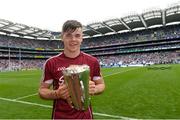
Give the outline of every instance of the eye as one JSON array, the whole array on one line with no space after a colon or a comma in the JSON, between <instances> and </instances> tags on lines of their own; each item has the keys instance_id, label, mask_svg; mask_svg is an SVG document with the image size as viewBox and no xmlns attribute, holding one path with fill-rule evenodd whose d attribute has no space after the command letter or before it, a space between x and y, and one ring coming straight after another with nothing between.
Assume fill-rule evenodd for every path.
<instances>
[{"instance_id":1,"label":"eye","mask_svg":"<svg viewBox=\"0 0 180 120\"><path fill-rule=\"evenodd\" d=\"M66 37L70 38L72 36L69 32L67 35L66 33Z\"/></svg>"},{"instance_id":2,"label":"eye","mask_svg":"<svg viewBox=\"0 0 180 120\"><path fill-rule=\"evenodd\" d=\"M82 36L80 34L76 34L75 36L76 38L80 38Z\"/></svg>"}]
</instances>

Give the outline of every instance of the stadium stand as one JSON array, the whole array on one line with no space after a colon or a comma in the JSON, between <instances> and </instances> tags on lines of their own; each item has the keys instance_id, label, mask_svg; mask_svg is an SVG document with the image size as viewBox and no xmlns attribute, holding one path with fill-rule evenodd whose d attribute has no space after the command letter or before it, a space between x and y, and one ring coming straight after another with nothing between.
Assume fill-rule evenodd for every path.
<instances>
[{"instance_id":1,"label":"stadium stand","mask_svg":"<svg viewBox=\"0 0 180 120\"><path fill-rule=\"evenodd\" d=\"M180 5L175 5L177 6L172 6L164 10L155 10L147 11L139 15L132 15L126 16L122 18L117 19L113 19L101 22L95 23L90 24L83 27L84 39L81 50L97 57L103 67L120 67L134 65L166 64L167 63L179 63L180 61L180 19L179 20ZM24 25L15 23L5 20L0 19L0 31L4 33L0 35L0 71L8 70L31 69L37 69L41 68L46 59L54 55L56 55L63 50L63 45L62 41L58 39L61 33L59 32L54 32L46 30L42 30L38 28L31 27ZM16 34L18 36L13 36L12 34ZM142 28L139 30L137 29Z\"/></svg>"}]
</instances>

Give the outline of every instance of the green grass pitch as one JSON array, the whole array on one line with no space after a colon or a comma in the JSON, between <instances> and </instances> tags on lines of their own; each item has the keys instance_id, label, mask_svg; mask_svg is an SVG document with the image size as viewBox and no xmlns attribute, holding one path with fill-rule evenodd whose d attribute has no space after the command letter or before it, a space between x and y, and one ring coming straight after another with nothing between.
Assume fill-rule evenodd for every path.
<instances>
[{"instance_id":1,"label":"green grass pitch","mask_svg":"<svg viewBox=\"0 0 180 120\"><path fill-rule=\"evenodd\" d=\"M176 64L174 65L159 65L148 67L139 67L117 68L106 68L102 69L102 71L106 85L106 89L104 93L98 96L93 96L91 97L94 114L94 118L97 119L101 118L105 119L122 118L149 119L180 119L180 64ZM51 108L52 102L50 101L43 100L38 97L37 92L41 77L41 71L36 70L32 71L10 72L0 72L0 119L51 119Z\"/></svg>"}]
</instances>

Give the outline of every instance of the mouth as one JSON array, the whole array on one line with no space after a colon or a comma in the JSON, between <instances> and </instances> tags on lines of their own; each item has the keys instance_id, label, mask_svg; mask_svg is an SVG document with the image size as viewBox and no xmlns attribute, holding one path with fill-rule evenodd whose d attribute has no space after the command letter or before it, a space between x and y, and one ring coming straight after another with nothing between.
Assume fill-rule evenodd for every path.
<instances>
[{"instance_id":1,"label":"mouth","mask_svg":"<svg viewBox=\"0 0 180 120\"><path fill-rule=\"evenodd\" d=\"M70 43L70 46L77 46L77 43Z\"/></svg>"}]
</instances>

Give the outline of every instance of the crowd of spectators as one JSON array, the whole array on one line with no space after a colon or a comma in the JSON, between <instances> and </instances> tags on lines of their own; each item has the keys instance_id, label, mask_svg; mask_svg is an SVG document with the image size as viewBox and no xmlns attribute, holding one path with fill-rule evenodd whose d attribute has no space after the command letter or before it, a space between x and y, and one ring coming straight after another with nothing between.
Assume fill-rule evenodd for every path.
<instances>
[{"instance_id":1,"label":"crowd of spectators","mask_svg":"<svg viewBox=\"0 0 180 120\"><path fill-rule=\"evenodd\" d=\"M0 59L0 71L16 70L22 70L37 69L42 69L43 65L45 61L46 60L37 60L33 59L29 60L28 59L24 60L12 59Z\"/></svg>"},{"instance_id":2,"label":"crowd of spectators","mask_svg":"<svg viewBox=\"0 0 180 120\"><path fill-rule=\"evenodd\" d=\"M149 29L138 31L129 32L125 33L121 33L112 35L109 35L101 37L88 38L83 41L83 46L81 47L94 47L111 45L124 44L138 42L146 41L159 40L165 39L180 38L180 25L177 25L173 26L169 26L157 28Z\"/></svg>"},{"instance_id":3,"label":"crowd of spectators","mask_svg":"<svg viewBox=\"0 0 180 120\"><path fill-rule=\"evenodd\" d=\"M106 35L97 37L85 38L82 45L82 48L86 48L93 47L112 45L119 44L123 44L136 42L145 41L159 40L163 39L180 38L180 25L170 25L172 26L161 27L157 28L149 29L138 31L133 31L124 33L120 33L111 35ZM20 48L24 47L25 48L34 48L53 49L58 49L63 48L63 44L62 41L58 40L46 40L32 39L16 37L4 35L0 35L0 46L16 47L20 47Z\"/></svg>"},{"instance_id":4,"label":"crowd of spectators","mask_svg":"<svg viewBox=\"0 0 180 120\"><path fill-rule=\"evenodd\" d=\"M147 52L123 54L120 52L125 51L125 52L130 51L135 51L142 50L146 51L148 49L170 48L170 47L174 48L180 45L179 40L173 41L167 40L173 38L180 38L180 25L172 25L174 26L169 26L138 31L135 31L118 34L111 35L107 35L99 37L85 38L82 44L82 48L91 48L89 49L84 49L84 51L90 54L95 55L100 55L102 56L96 56L99 60L102 66L118 66L132 64L144 64L151 63L155 64L172 63L176 62L177 55L177 51L166 51L166 52L159 50L159 52L153 52L151 51ZM54 54L38 54L40 53L32 54L28 53L29 51L23 51L22 54L23 57L26 57L26 59L19 60L19 53L11 51L10 57L17 59L8 59L9 55L8 51L4 52L2 47L8 47L12 48L14 47L36 49L34 48L51 49L59 49L63 48L63 43L59 40L42 40L23 38L8 36L4 35L0 35L0 57L4 59L0 59L0 70L17 69L21 68L22 69L32 69L42 68L43 64L46 60L35 59L31 59L38 55L45 55L45 58L49 57ZM166 42L162 41L160 45L154 45L158 43L153 42L147 44L153 44L149 46L145 43L135 45L131 44L127 47L128 46L118 46L102 48L97 47L103 46L118 45L143 41L156 41L164 39L168 41ZM119 55L104 55L103 57L102 53L109 53L113 54L116 53L120 53ZM169 43L171 42L177 42L175 43Z\"/></svg>"},{"instance_id":5,"label":"crowd of spectators","mask_svg":"<svg viewBox=\"0 0 180 120\"><path fill-rule=\"evenodd\" d=\"M180 55L175 51L170 51L162 52L163 51L159 52L143 53L141 53L125 54L115 55L101 56L97 57L99 60L102 67L110 67L117 66L115 67L126 65L126 66L131 65L140 64L144 65L151 64L167 64L176 63L176 58ZM35 59L28 60L7 59L1 59L0 62L0 71L9 70L14 70L25 69L23 70L32 69L42 69L45 60Z\"/></svg>"},{"instance_id":6,"label":"crowd of spectators","mask_svg":"<svg viewBox=\"0 0 180 120\"><path fill-rule=\"evenodd\" d=\"M56 41L58 40L47 40L33 39L23 38L10 36L4 35L0 35L0 46L7 47L12 47L25 48L29 48L33 49L37 48L48 49L58 49L62 48L62 44L63 45L61 41L60 40Z\"/></svg>"},{"instance_id":7,"label":"crowd of spectators","mask_svg":"<svg viewBox=\"0 0 180 120\"><path fill-rule=\"evenodd\" d=\"M178 53L174 51L168 51L164 52L160 51L162 52L143 53L138 53L118 55L99 56L98 58L102 66L109 67L115 66L130 65L140 64L144 65L149 64L166 64L175 63L176 61L176 59L178 55Z\"/></svg>"},{"instance_id":8,"label":"crowd of spectators","mask_svg":"<svg viewBox=\"0 0 180 120\"><path fill-rule=\"evenodd\" d=\"M113 54L118 53L135 52L142 51L140 52L145 51L149 51L164 50L171 49L180 48L180 43L176 43L178 44L167 44L155 46L143 46L139 47L125 48L127 47L123 48L109 48L99 49L93 50L89 50L86 52L93 55L97 55L108 54L106 53L111 54L109 53Z\"/></svg>"}]
</instances>

